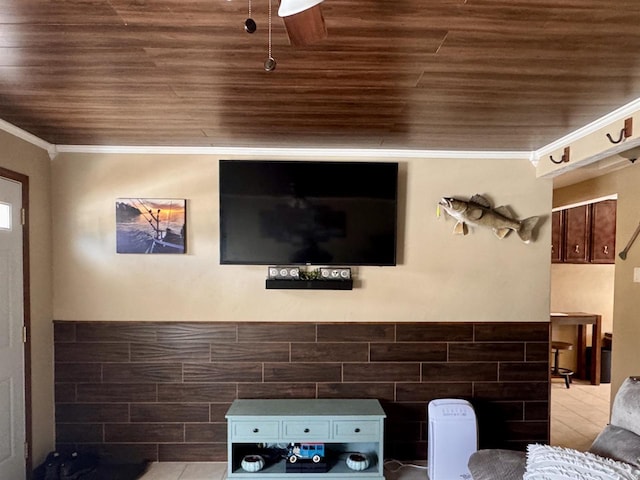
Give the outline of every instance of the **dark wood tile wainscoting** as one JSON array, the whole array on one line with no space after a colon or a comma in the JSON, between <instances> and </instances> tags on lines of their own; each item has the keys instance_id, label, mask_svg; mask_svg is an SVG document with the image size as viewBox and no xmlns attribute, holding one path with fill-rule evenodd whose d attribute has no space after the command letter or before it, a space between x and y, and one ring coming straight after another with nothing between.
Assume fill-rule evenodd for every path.
<instances>
[{"instance_id":1,"label":"dark wood tile wainscoting","mask_svg":"<svg viewBox=\"0 0 640 480\"><path fill-rule=\"evenodd\" d=\"M112 456L159 461L226 461L226 410L235 398L379 398L386 412L385 456L399 459L426 459L426 405L434 398L453 397L471 400L478 416L481 447L523 448L529 442L549 442L549 322L503 323L308 323L118 322L55 321L56 442L59 449L75 448Z\"/></svg>"}]
</instances>

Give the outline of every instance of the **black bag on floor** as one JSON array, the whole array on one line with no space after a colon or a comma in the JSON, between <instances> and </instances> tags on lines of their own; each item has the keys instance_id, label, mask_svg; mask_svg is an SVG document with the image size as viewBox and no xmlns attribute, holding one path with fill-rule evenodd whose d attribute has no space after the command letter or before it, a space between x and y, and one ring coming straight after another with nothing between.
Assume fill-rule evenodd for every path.
<instances>
[{"instance_id":1,"label":"black bag on floor","mask_svg":"<svg viewBox=\"0 0 640 480\"><path fill-rule=\"evenodd\" d=\"M81 454L74 452L70 455L61 454L60 452L55 451L49 453L43 463L34 470L33 475L33 480L81 480L98 467L98 460L95 456L86 454Z\"/></svg>"},{"instance_id":2,"label":"black bag on floor","mask_svg":"<svg viewBox=\"0 0 640 480\"><path fill-rule=\"evenodd\" d=\"M48 454L44 462L37 467L33 472L32 480L60 480L60 468L63 458L59 452L53 451Z\"/></svg>"},{"instance_id":3,"label":"black bag on floor","mask_svg":"<svg viewBox=\"0 0 640 480\"><path fill-rule=\"evenodd\" d=\"M148 462L132 463L123 463L101 462L99 457L89 454L84 454L75 452L70 455L65 455L58 452L52 452L47 455L46 460L33 471L33 480L135 480L140 478L148 468Z\"/></svg>"},{"instance_id":4,"label":"black bag on floor","mask_svg":"<svg viewBox=\"0 0 640 480\"><path fill-rule=\"evenodd\" d=\"M60 467L60 480L81 480L91 472L93 472L98 466L98 460L95 456L87 454L80 454L74 451L70 456L64 459Z\"/></svg>"}]
</instances>

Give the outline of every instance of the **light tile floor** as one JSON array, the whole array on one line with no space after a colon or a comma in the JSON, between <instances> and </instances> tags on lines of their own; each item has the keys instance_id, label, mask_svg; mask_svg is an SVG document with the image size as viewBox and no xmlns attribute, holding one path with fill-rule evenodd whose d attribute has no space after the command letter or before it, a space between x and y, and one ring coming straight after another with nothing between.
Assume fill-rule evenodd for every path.
<instances>
[{"instance_id":1,"label":"light tile floor","mask_svg":"<svg viewBox=\"0 0 640 480\"><path fill-rule=\"evenodd\" d=\"M159 463L153 463L142 478L144 480L221 480L226 478L226 462L199 462L195 463L173 462L161 462Z\"/></svg>"},{"instance_id":2,"label":"light tile floor","mask_svg":"<svg viewBox=\"0 0 640 480\"><path fill-rule=\"evenodd\" d=\"M611 391L610 384L602 384L598 386L591 385L587 382L575 380L569 389L565 387L563 379L553 379L551 391L551 444L581 450L587 450L599 432L608 424L610 415L610 395Z\"/></svg>"},{"instance_id":3,"label":"light tile floor","mask_svg":"<svg viewBox=\"0 0 640 480\"><path fill-rule=\"evenodd\" d=\"M551 396L551 444L582 450L587 450L597 435L609 421L610 383L593 386L583 381L574 381L570 389L566 389L562 380L554 379L552 383ZM224 480L226 476L226 462L204 462L194 463L172 462L153 463L141 480ZM390 480L425 480L427 475L423 462L405 462L404 464L390 463L385 466L385 479Z\"/></svg>"},{"instance_id":4,"label":"light tile floor","mask_svg":"<svg viewBox=\"0 0 640 480\"><path fill-rule=\"evenodd\" d=\"M194 463L172 462L162 462L152 464L147 472L141 478L141 480L222 480L226 479L226 463L222 462L202 462ZM425 462L423 461L417 461L415 462L407 462L403 464L392 463L385 467L385 480L425 480L427 476Z\"/></svg>"}]
</instances>

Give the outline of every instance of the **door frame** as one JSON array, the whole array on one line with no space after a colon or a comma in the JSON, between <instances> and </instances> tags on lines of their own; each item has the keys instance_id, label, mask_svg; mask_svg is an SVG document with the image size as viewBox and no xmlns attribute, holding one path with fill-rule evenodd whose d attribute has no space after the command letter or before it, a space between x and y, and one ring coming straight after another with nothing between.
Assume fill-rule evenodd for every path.
<instances>
[{"instance_id":1,"label":"door frame","mask_svg":"<svg viewBox=\"0 0 640 480\"><path fill-rule=\"evenodd\" d=\"M30 480L33 468L32 461L32 406L31 383L31 323L30 300L30 274L29 251L29 176L0 167L0 176L6 179L15 181L21 184L22 198L22 208L24 212L23 223L22 227L23 231L23 237L22 239L23 249L23 320L26 334L24 345L24 391L25 435L25 466L26 478Z\"/></svg>"}]
</instances>

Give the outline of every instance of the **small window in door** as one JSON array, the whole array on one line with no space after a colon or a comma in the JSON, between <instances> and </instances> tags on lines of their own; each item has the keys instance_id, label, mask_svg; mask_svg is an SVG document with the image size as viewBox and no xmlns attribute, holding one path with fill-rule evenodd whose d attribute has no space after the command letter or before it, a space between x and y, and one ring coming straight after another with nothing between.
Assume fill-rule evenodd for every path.
<instances>
[{"instance_id":1,"label":"small window in door","mask_svg":"<svg viewBox=\"0 0 640 480\"><path fill-rule=\"evenodd\" d=\"M0 230L11 230L11 206L12 205L0 202Z\"/></svg>"}]
</instances>

